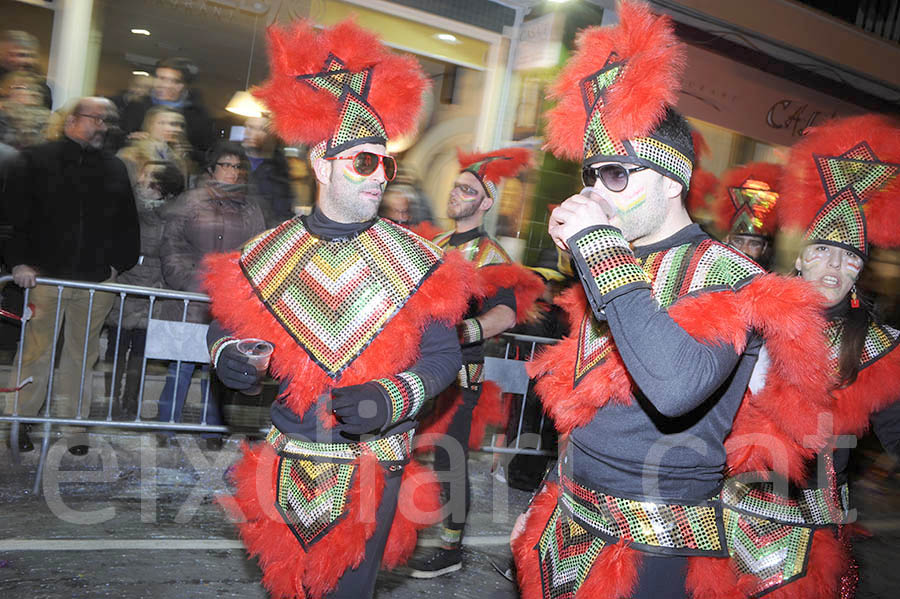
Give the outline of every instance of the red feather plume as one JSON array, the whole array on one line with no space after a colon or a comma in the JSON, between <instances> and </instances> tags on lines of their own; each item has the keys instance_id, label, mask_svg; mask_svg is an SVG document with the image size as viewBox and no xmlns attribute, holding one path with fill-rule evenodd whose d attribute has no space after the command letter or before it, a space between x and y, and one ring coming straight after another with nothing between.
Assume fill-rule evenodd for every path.
<instances>
[{"instance_id":1,"label":"red feather plume","mask_svg":"<svg viewBox=\"0 0 900 599\"><path fill-rule=\"evenodd\" d=\"M751 179L765 183L775 192L779 192L779 183L784 171L783 166L773 163L757 162L730 169L722 174L714 200L716 226L720 231L728 232L736 212L730 196L730 188L741 187L747 180ZM777 219L777 202L776 207L764 215L762 230L774 232Z\"/></svg>"},{"instance_id":2,"label":"red feather plume","mask_svg":"<svg viewBox=\"0 0 900 599\"><path fill-rule=\"evenodd\" d=\"M458 159L461 171L476 163L491 157L501 157L501 159L488 161L479 175L483 180L498 184L504 178L517 175L520 171L533 166L533 153L529 148L519 147L509 147L485 153L471 152L466 154L457 148Z\"/></svg>"},{"instance_id":3,"label":"red feather plume","mask_svg":"<svg viewBox=\"0 0 900 599\"><path fill-rule=\"evenodd\" d=\"M648 134L663 120L667 107L675 104L686 59L684 47L675 34L669 17L653 15L646 3L632 0L622 0L618 6L619 24L611 27L591 27L580 32L576 40L576 51L551 88L550 97L559 101L548 113L547 146L557 157L576 160L582 159L584 130L587 117L580 87L581 80L602 69L613 51L618 59L626 61L625 71L606 93L604 110L609 133L613 138L628 139Z\"/></svg>"},{"instance_id":4,"label":"red feather plume","mask_svg":"<svg viewBox=\"0 0 900 599\"><path fill-rule=\"evenodd\" d=\"M781 190L782 196L790 200L778 203L778 220L784 227L804 232L827 199L813 155L838 156L863 142L867 144L881 162L900 165L900 124L882 115L869 114L830 121L821 126L809 129L805 137L792 147ZM900 246L900 228L896 225L900 206L900 177L895 177L892 181L870 194L863 208L867 223L868 241L882 247Z\"/></svg>"},{"instance_id":5,"label":"red feather plume","mask_svg":"<svg viewBox=\"0 0 900 599\"><path fill-rule=\"evenodd\" d=\"M343 61L347 69L355 72L372 66L371 85L367 100L381 118L390 139L415 130L427 81L419 63L412 56L392 54L382 45L377 36L359 26L351 19L317 32L310 21L300 20L287 27L271 26L268 31L270 78L252 92L272 111L274 125L280 136L290 143L313 145L329 137L339 124L340 105L335 95L314 88L295 79L299 75L314 74L322 70L330 52Z\"/></svg>"}]
</instances>

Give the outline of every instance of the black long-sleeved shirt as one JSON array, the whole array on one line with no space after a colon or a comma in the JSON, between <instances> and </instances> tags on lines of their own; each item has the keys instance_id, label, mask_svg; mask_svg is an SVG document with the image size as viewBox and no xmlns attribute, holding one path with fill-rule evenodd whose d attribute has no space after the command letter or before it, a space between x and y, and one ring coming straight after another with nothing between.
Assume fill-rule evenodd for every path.
<instances>
[{"instance_id":1,"label":"black long-sleeved shirt","mask_svg":"<svg viewBox=\"0 0 900 599\"><path fill-rule=\"evenodd\" d=\"M594 296L592 305L604 308L594 314L607 322L618 351L635 385L635 400L628 406L611 403L598 410L591 422L571 433L572 447L567 462L576 478L596 488L627 496L696 500L712 497L721 485L726 457L724 442L746 389L762 343L761 338L749 331L747 348L739 355L731 345L707 345L693 338L660 307L648 288L635 289L602 304L593 279L583 277L582 283L587 293ZM702 241L709 238L697 225L690 225L662 242L635 248L637 258L678 246ZM726 302L731 291L718 291Z\"/></svg>"},{"instance_id":2,"label":"black long-sleeved shirt","mask_svg":"<svg viewBox=\"0 0 900 599\"><path fill-rule=\"evenodd\" d=\"M461 355L455 327L435 321L427 325L420 340L419 359L407 370L415 373L423 383L425 396L432 398L454 381L461 365ZM301 415L292 411L283 400L276 400L271 407L272 423L281 431L295 438L323 443L347 443L348 439L340 434L338 429L324 429L317 416L323 404L330 401L330 393L325 393L312 403L305 413ZM302 217L306 228L314 235L327 241L351 236L364 230L374 224L374 220L361 223L339 223L328 219L317 209L308 217ZM401 421L380 432L379 436L389 436L415 428L415 421L410 418ZM207 340L210 345L217 340L230 334L217 321L212 322ZM289 381L281 380L279 396L284 392Z\"/></svg>"}]
</instances>

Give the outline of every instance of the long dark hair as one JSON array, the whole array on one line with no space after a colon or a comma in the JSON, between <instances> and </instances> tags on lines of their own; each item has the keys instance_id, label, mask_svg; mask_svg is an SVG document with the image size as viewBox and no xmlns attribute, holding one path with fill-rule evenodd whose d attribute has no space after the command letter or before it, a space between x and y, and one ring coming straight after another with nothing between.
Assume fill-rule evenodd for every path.
<instances>
[{"instance_id":1,"label":"long dark hair","mask_svg":"<svg viewBox=\"0 0 900 599\"><path fill-rule=\"evenodd\" d=\"M840 351L838 358L838 366L839 388L846 388L854 383L859 373L860 367L860 361L870 323L878 321L874 309L874 303L869 297L865 296L857 289L857 294L860 304L858 308L849 307L841 318L843 323ZM844 301L850 302L847 297Z\"/></svg>"}]
</instances>

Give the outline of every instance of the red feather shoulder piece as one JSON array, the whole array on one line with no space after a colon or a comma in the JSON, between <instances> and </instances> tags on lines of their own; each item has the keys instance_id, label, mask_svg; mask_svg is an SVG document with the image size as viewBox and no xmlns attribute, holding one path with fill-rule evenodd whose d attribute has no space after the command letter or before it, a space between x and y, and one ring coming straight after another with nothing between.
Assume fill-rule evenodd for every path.
<instances>
[{"instance_id":1,"label":"red feather shoulder piece","mask_svg":"<svg viewBox=\"0 0 900 599\"><path fill-rule=\"evenodd\" d=\"M754 436L759 429L751 422L741 429L745 460L737 466L741 471L775 469L795 479L802 478L803 464L824 442L818 429L818 415L830 408L829 388L831 376L821 367L827 360L820 295L804 281L771 274L758 277L736 292L712 292L679 300L668 309L670 316L691 336L705 343L728 343L743 352L747 330L754 329L763 336L771 361L768 380L758 395L751 398L752 414L758 414L774 437L766 437L767 443L784 440L787 456L783 461ZM613 343L600 364L583 376L578 385L574 384L579 340L576 334L545 350L529 367L529 376L540 378L535 388L560 431L566 434L590 421L598 409L610 401L628 404L633 401L633 383ZM576 332L589 308L582 288L578 285L564 295L560 303L574 322ZM729 439L734 447L739 447L734 431Z\"/></svg>"},{"instance_id":2,"label":"red feather shoulder piece","mask_svg":"<svg viewBox=\"0 0 900 599\"><path fill-rule=\"evenodd\" d=\"M511 288L515 294L516 302L516 323L520 324L538 316L536 309L536 302L544 290L544 282L538 275L521 265L514 263L494 264L478 269L479 293L482 297L489 297L495 294L502 288Z\"/></svg>"}]
</instances>

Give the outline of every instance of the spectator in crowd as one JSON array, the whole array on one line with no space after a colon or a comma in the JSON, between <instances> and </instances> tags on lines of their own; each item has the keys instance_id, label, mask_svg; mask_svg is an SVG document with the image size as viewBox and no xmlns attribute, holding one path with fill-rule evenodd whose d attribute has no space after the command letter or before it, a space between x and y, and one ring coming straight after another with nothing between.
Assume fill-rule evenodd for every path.
<instances>
[{"instance_id":1,"label":"spectator in crowd","mask_svg":"<svg viewBox=\"0 0 900 599\"><path fill-rule=\"evenodd\" d=\"M128 88L124 90L110 99L116 106L120 113L124 112L126 106L131 103L140 102L144 101L149 95L153 87L154 79L144 74L140 75L133 75Z\"/></svg>"},{"instance_id":2,"label":"spectator in crowd","mask_svg":"<svg viewBox=\"0 0 900 599\"><path fill-rule=\"evenodd\" d=\"M266 227L271 228L294 216L293 208L295 197L291 184L287 162L282 149L276 137L270 133L268 117L250 117L244 123L244 137L242 145L248 157L250 167L249 184L254 195L258 198L265 217Z\"/></svg>"},{"instance_id":3,"label":"spectator in crowd","mask_svg":"<svg viewBox=\"0 0 900 599\"><path fill-rule=\"evenodd\" d=\"M247 158L240 145L230 142L220 142L212 151L207 165L208 179L199 187L188 191L179 199L166 220L161 250L162 271L166 286L172 289L202 293L202 276L200 266L205 255L238 249L249 239L265 229L264 217L258 203L249 196L246 181ZM170 364L165 386L160 398L158 420L181 422L182 411L196 363L182 362L179 369L176 361ZM201 385L202 396L208 399L206 410L206 424L217 425L223 423L221 407L214 393L207 393L207 384L204 380ZM191 322L209 323L210 318L207 304L194 302L188 306L186 319ZM161 318L179 321L183 320L184 304L180 301L164 302ZM207 435L207 448L219 448L222 443L221 435ZM203 365L204 372L208 372L208 365ZM168 439L164 437L160 440L165 444Z\"/></svg>"},{"instance_id":4,"label":"spectator in crowd","mask_svg":"<svg viewBox=\"0 0 900 599\"><path fill-rule=\"evenodd\" d=\"M121 128L127 134L137 131L143 126L147 111L153 106L162 105L178 110L185 116L185 132L188 140L193 148L195 161L201 163L213 140L212 122L205 108L199 103L195 93L188 86L193 78L195 67L187 58L166 58L157 63L153 87L149 95L141 99L135 99L126 105L121 116Z\"/></svg>"},{"instance_id":5,"label":"spectator in crowd","mask_svg":"<svg viewBox=\"0 0 900 599\"><path fill-rule=\"evenodd\" d=\"M382 202L379 208L379 216L389 219L398 224L405 225L409 225L410 217L410 197L406 190L401 186L388 186L384 194Z\"/></svg>"},{"instance_id":6,"label":"spectator in crowd","mask_svg":"<svg viewBox=\"0 0 900 599\"><path fill-rule=\"evenodd\" d=\"M21 377L18 381L14 369L10 387L19 387L19 381L32 377L34 381L8 400L17 403L18 413L25 416L37 415L47 394L49 366L55 345L54 324L56 319L58 290L54 287L35 286L37 276L92 282L113 282L117 273L131 268L138 259L140 247L138 219L131 187L124 164L102 150L108 120L116 108L105 98L87 97L79 99L64 124L64 138L23 150L11 172L5 208L12 226L11 238L6 245L6 259L17 285L31 289L29 300L34 306L34 314L27 326L22 353ZM62 405L62 416L74 417L79 398L82 418L89 415L92 387L89 378L80 394L82 365L90 372L98 356L99 332L114 300L113 294L97 293L91 298L88 291L65 288L59 296L59 316L65 339L54 385ZM19 431L20 451L32 448L26 431ZM86 445L75 445L68 450L75 455L84 455L88 449Z\"/></svg>"},{"instance_id":7,"label":"spectator in crowd","mask_svg":"<svg viewBox=\"0 0 900 599\"><path fill-rule=\"evenodd\" d=\"M52 106L52 97L51 90L47 85L44 77L40 75L38 68L38 58L39 44L36 37L24 31L7 30L0 33L0 78L13 71L26 70L39 76L43 105L49 110Z\"/></svg>"},{"instance_id":8,"label":"spectator in crowd","mask_svg":"<svg viewBox=\"0 0 900 599\"><path fill-rule=\"evenodd\" d=\"M47 140L47 133L50 111L43 105L42 83L39 77L30 71L13 71L0 78L0 141L17 149L39 144Z\"/></svg>"},{"instance_id":9,"label":"spectator in crowd","mask_svg":"<svg viewBox=\"0 0 900 599\"><path fill-rule=\"evenodd\" d=\"M144 164L137 178L134 194L140 225L141 253L135 266L119 275L118 282L137 286L159 288L164 287L160 257L160 250L163 238L165 212L186 187L183 174L175 163L163 161L151 161ZM117 398L119 411L122 415L133 417L136 411L149 315L149 297L130 297L125 300L120 323L118 303L114 306L107 319L109 333L106 359L112 362L118 347L117 372L112 397ZM125 374L124 392L120 389L123 370Z\"/></svg>"},{"instance_id":10,"label":"spectator in crowd","mask_svg":"<svg viewBox=\"0 0 900 599\"><path fill-rule=\"evenodd\" d=\"M168 162L174 164L182 174L183 178L186 182L193 170L190 157L190 146L184 135L185 119L182 113L175 109L161 105L150 108L146 113L141 130L130 134L131 141L128 146L119 151L118 156L127 166L133 185L137 185L137 179L146 164L150 162Z\"/></svg>"}]
</instances>

